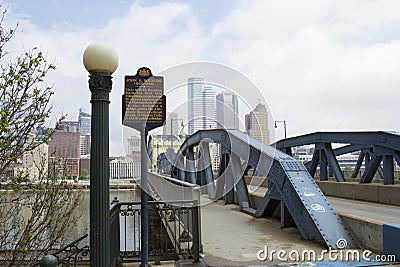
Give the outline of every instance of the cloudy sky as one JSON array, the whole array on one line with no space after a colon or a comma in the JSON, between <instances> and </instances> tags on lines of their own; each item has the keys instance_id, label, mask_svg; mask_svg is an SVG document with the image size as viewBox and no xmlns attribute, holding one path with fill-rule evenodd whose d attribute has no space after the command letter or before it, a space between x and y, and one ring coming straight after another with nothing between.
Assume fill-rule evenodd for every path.
<instances>
[{"instance_id":1,"label":"cloudy sky","mask_svg":"<svg viewBox=\"0 0 400 267\"><path fill-rule=\"evenodd\" d=\"M140 66L149 66L154 74L179 64L196 61L208 61L226 65L242 73L258 87L268 104L274 120L287 120L288 137L316 131L373 130L400 130L400 15L400 0L341 0L337 1L319 0L270 0L236 1L232 0L172 1L127 1L94 0L80 1L38 0L32 1L10 0L3 3L9 8L6 22L10 25L19 24L18 31L8 49L12 53L35 46L40 47L59 68L48 77L48 82L54 85L56 92L53 102L55 116L65 112L69 119L76 119L80 107L90 112L90 96L87 84L87 73L82 64L82 54L87 45L94 41L108 42L116 48L121 62L114 76L114 86L111 95L111 155L122 154L121 96L123 92L123 80L125 75L134 74ZM278 128L275 135L278 139L283 137L283 128Z\"/></svg>"}]
</instances>

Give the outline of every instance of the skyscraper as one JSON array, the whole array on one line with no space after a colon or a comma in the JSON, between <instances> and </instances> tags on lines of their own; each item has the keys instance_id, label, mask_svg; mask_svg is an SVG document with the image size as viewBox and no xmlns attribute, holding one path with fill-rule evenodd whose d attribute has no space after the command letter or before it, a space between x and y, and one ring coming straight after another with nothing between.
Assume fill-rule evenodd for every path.
<instances>
[{"instance_id":1,"label":"skyscraper","mask_svg":"<svg viewBox=\"0 0 400 267\"><path fill-rule=\"evenodd\" d=\"M194 77L188 79L188 134L190 135L194 133L199 130L206 129L216 129L215 108L216 107L215 100L215 94L213 88L210 86L205 84L203 78Z\"/></svg>"},{"instance_id":2,"label":"skyscraper","mask_svg":"<svg viewBox=\"0 0 400 267\"><path fill-rule=\"evenodd\" d=\"M190 135L203 128L203 85L204 81L203 78L194 77L188 79L188 134Z\"/></svg>"},{"instance_id":3,"label":"skyscraper","mask_svg":"<svg viewBox=\"0 0 400 267\"><path fill-rule=\"evenodd\" d=\"M225 92L219 93L216 97L216 108L217 128L234 129L239 129L238 105L237 95L231 92Z\"/></svg>"},{"instance_id":4,"label":"skyscraper","mask_svg":"<svg viewBox=\"0 0 400 267\"><path fill-rule=\"evenodd\" d=\"M246 132L252 137L264 143L269 145L270 143L269 123L268 112L266 106L262 104L259 104L254 108L255 109L245 116L245 120Z\"/></svg>"},{"instance_id":5,"label":"skyscraper","mask_svg":"<svg viewBox=\"0 0 400 267\"><path fill-rule=\"evenodd\" d=\"M210 86L206 86L206 84L203 88L203 129L215 129L216 127L216 103L215 94L213 88Z\"/></svg>"},{"instance_id":6,"label":"skyscraper","mask_svg":"<svg viewBox=\"0 0 400 267\"><path fill-rule=\"evenodd\" d=\"M82 108L80 108L79 111L78 121L79 127L79 131L81 136L84 136L88 134L91 134L91 115L87 113L83 112Z\"/></svg>"}]
</instances>

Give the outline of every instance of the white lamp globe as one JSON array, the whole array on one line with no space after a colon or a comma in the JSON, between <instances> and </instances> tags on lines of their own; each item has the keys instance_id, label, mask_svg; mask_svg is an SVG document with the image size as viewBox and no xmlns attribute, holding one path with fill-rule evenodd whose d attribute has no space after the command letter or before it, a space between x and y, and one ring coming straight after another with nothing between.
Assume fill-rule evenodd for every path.
<instances>
[{"instance_id":1,"label":"white lamp globe","mask_svg":"<svg viewBox=\"0 0 400 267\"><path fill-rule=\"evenodd\" d=\"M118 66L118 61L119 61L117 53L115 49L109 45L105 43L99 42L94 42L87 47L84 52L83 57L83 62L86 69L89 73L97 73L95 72L111 74L114 73Z\"/></svg>"}]
</instances>

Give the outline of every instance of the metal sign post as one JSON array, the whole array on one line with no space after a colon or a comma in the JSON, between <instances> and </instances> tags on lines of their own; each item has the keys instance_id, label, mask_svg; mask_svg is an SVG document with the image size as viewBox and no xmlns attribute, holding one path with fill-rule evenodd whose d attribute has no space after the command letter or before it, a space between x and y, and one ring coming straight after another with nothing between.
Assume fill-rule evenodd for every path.
<instances>
[{"instance_id":1,"label":"metal sign post","mask_svg":"<svg viewBox=\"0 0 400 267\"><path fill-rule=\"evenodd\" d=\"M147 157L148 159L146 144L147 135L146 130L146 125L144 122L140 130L141 142L141 226L142 224L141 231L141 257L142 267L148 266L148 194L147 196L148 189L147 182L148 184L147 173Z\"/></svg>"},{"instance_id":2,"label":"metal sign post","mask_svg":"<svg viewBox=\"0 0 400 267\"><path fill-rule=\"evenodd\" d=\"M125 76L125 93L122 98L122 121L124 125L140 131L141 139L141 227L141 266L148 267L148 184L147 173L148 159L146 143L147 135L148 131L164 125L166 114L166 99L163 94L164 86L164 81L162 76L153 76L149 68L143 67L138 69L137 74L133 76Z\"/></svg>"}]
</instances>

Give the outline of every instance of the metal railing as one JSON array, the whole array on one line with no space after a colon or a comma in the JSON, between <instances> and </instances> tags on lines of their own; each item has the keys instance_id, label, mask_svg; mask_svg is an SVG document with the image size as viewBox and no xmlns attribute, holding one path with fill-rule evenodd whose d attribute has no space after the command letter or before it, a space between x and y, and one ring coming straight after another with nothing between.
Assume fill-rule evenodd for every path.
<instances>
[{"instance_id":1,"label":"metal railing","mask_svg":"<svg viewBox=\"0 0 400 267\"><path fill-rule=\"evenodd\" d=\"M149 201L149 241L148 245L149 259L156 260L166 260L187 259L191 258L198 262L200 250L200 235L199 212L198 202L196 201L170 201L166 202L158 201ZM118 202L114 201L110 211L111 226L111 258L113 263L139 260L142 246L141 241L141 236L140 221L141 215L140 202Z\"/></svg>"},{"instance_id":2,"label":"metal railing","mask_svg":"<svg viewBox=\"0 0 400 267\"><path fill-rule=\"evenodd\" d=\"M110 254L111 266L121 266L122 264L122 260L120 256L120 237L119 233L120 229L120 208L118 200L116 200L116 199L112 201L110 209Z\"/></svg>"},{"instance_id":3,"label":"metal railing","mask_svg":"<svg viewBox=\"0 0 400 267\"><path fill-rule=\"evenodd\" d=\"M87 233L79 238L50 254L44 256L42 260L31 265L33 267L41 265L45 266L44 262L46 261L46 256L49 261L52 261L52 258L56 259L58 266L77 266L80 262L89 260L89 246L78 247L79 243L89 235ZM54 266L51 264L47 264L47 266Z\"/></svg>"},{"instance_id":4,"label":"metal railing","mask_svg":"<svg viewBox=\"0 0 400 267\"><path fill-rule=\"evenodd\" d=\"M199 186L171 178L152 173L149 173L149 187L151 195L158 201L149 201L149 210L148 214L149 230L149 241L148 246L149 258L153 260L174 260L180 258L186 259L191 258L196 262L199 262L199 255L201 251L201 235L200 212L199 204L200 202L200 193ZM121 266L122 262L139 260L142 246L141 241L141 211L140 202L120 202L115 198L110 205L110 254L111 266ZM53 253L59 260L61 255L67 255L58 263L64 266L76 266L78 261L89 260L89 247L78 248L77 244L88 236L86 235ZM32 266L38 266L40 262Z\"/></svg>"},{"instance_id":5,"label":"metal railing","mask_svg":"<svg viewBox=\"0 0 400 267\"><path fill-rule=\"evenodd\" d=\"M199 203L200 199L200 187L197 185L171 178L155 173L150 172L148 173L149 189L151 194L154 199L162 201L190 200L191 201L197 200Z\"/></svg>"}]
</instances>

